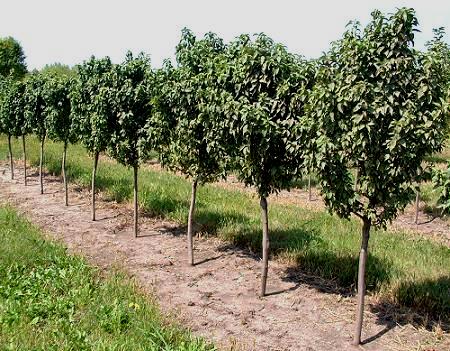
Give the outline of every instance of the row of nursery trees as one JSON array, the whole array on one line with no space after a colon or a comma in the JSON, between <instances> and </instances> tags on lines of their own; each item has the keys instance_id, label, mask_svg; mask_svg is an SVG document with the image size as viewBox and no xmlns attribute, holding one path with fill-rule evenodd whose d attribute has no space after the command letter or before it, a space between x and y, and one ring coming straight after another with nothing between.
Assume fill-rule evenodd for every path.
<instances>
[{"instance_id":1,"label":"row of nursery trees","mask_svg":"<svg viewBox=\"0 0 450 351\"><path fill-rule=\"evenodd\" d=\"M414 10L404 8L391 15L373 12L371 21L364 29L356 22L319 60L308 60L292 54L263 34L253 37L243 34L228 44L211 32L199 40L188 30L183 30L181 40L176 49L176 66L166 61L161 69L152 69L148 57L142 54L136 57L129 53L123 63L114 65L108 57L101 59L93 58L76 67L75 75L32 73L20 80L7 79L2 82L0 129L9 139L22 136L25 154L25 135L32 132L41 140L40 189L42 194L42 162L46 137L64 143L63 176L67 194L65 171L66 150L69 143L81 142L93 157L92 186L92 220L95 220L95 178L100 154L105 153L134 170L134 235L138 235L138 207L137 194L139 165L146 161L150 151L157 151L162 165L174 171L181 172L192 180L192 195L188 220L188 263L194 265L193 244L193 224L197 187L233 172L246 184L255 188L260 200L263 239L261 295L265 295L269 253L268 195L290 187L294 180L313 171L317 174L324 200L329 210L344 218L359 217L363 225L358 278L358 309L354 343L360 344L365 291L365 269L371 227L385 227L414 197L414 183L420 178L425 157L441 149L447 133L448 48L442 41L442 31L438 29L426 52L414 50L413 43L417 22ZM11 173L13 177L12 153L10 147Z\"/></svg>"}]
</instances>

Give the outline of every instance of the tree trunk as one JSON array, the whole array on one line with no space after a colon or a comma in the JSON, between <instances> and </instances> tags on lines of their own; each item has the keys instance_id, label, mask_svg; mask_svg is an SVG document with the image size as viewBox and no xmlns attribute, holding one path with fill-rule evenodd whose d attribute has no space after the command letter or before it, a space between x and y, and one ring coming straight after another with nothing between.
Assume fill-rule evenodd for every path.
<instances>
[{"instance_id":1,"label":"tree trunk","mask_svg":"<svg viewBox=\"0 0 450 351\"><path fill-rule=\"evenodd\" d=\"M312 195L311 180L311 174L309 174L308 177L308 200L311 201L312 201Z\"/></svg>"},{"instance_id":2,"label":"tree trunk","mask_svg":"<svg viewBox=\"0 0 450 351\"><path fill-rule=\"evenodd\" d=\"M44 147L45 137L43 137L41 141L40 154L39 174L40 190L40 194L42 194L44 193L43 188L43 165L44 151Z\"/></svg>"},{"instance_id":3,"label":"tree trunk","mask_svg":"<svg viewBox=\"0 0 450 351\"><path fill-rule=\"evenodd\" d=\"M65 192L65 206L68 206L68 187L66 173L66 164L67 146L67 142L64 142L64 146L62 162L62 170L63 180Z\"/></svg>"},{"instance_id":4,"label":"tree trunk","mask_svg":"<svg viewBox=\"0 0 450 351\"><path fill-rule=\"evenodd\" d=\"M358 292L357 307L356 326L354 338L354 345L359 345L361 342L361 337L363 318L364 309L365 289L365 279L366 263L368 255L368 245L370 233L371 220L367 218L363 218L362 234L361 247L359 260L358 281Z\"/></svg>"},{"instance_id":5,"label":"tree trunk","mask_svg":"<svg viewBox=\"0 0 450 351\"><path fill-rule=\"evenodd\" d=\"M8 144L9 158L10 164L11 180L15 179L14 178L14 166L12 150L11 143L11 136L12 135L8 134Z\"/></svg>"},{"instance_id":6,"label":"tree trunk","mask_svg":"<svg viewBox=\"0 0 450 351\"><path fill-rule=\"evenodd\" d=\"M359 173L359 172L358 168L356 171L354 183L354 191L357 192L358 190Z\"/></svg>"},{"instance_id":7,"label":"tree trunk","mask_svg":"<svg viewBox=\"0 0 450 351\"><path fill-rule=\"evenodd\" d=\"M262 219L262 230L263 234L262 245L262 251L263 255L262 260L262 270L261 285L261 289L260 296L265 296L266 292L267 279L268 271L269 247L269 243L268 220L268 215L267 200L265 197L261 197L260 202L261 211Z\"/></svg>"},{"instance_id":8,"label":"tree trunk","mask_svg":"<svg viewBox=\"0 0 450 351\"><path fill-rule=\"evenodd\" d=\"M193 230L192 230L196 199L197 183L197 179L194 179L192 183L192 187L191 198L190 208L188 218L188 228L187 232L188 248L188 264L192 266L194 265L193 243Z\"/></svg>"},{"instance_id":9,"label":"tree trunk","mask_svg":"<svg viewBox=\"0 0 450 351\"><path fill-rule=\"evenodd\" d=\"M134 174L134 236L137 237L138 235L138 166L134 164L133 168Z\"/></svg>"},{"instance_id":10,"label":"tree trunk","mask_svg":"<svg viewBox=\"0 0 450 351\"><path fill-rule=\"evenodd\" d=\"M95 152L94 157L94 163L92 172L91 187L92 208L92 221L96 221L96 209L95 205L96 195L95 196L96 189L95 185L97 168L98 164L99 154L99 152Z\"/></svg>"},{"instance_id":11,"label":"tree trunk","mask_svg":"<svg viewBox=\"0 0 450 351\"><path fill-rule=\"evenodd\" d=\"M417 188L416 192L416 196L415 209L415 224L418 224L419 208L420 196L420 192Z\"/></svg>"},{"instance_id":12,"label":"tree trunk","mask_svg":"<svg viewBox=\"0 0 450 351\"><path fill-rule=\"evenodd\" d=\"M25 135L22 135L23 154L24 172L24 185L27 186L27 166L26 149L26 144Z\"/></svg>"}]
</instances>

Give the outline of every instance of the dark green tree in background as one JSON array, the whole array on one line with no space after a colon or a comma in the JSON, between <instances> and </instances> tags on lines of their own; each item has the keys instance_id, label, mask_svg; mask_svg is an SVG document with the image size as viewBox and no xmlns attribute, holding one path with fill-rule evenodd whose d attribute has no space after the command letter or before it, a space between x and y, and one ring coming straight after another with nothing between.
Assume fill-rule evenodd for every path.
<instances>
[{"instance_id":1,"label":"dark green tree in background","mask_svg":"<svg viewBox=\"0 0 450 351\"><path fill-rule=\"evenodd\" d=\"M25 55L23 49L18 41L11 37L4 38L0 38L0 76L5 78L9 78L15 80L22 79L27 72L27 67L25 61Z\"/></svg>"},{"instance_id":2,"label":"dark green tree in background","mask_svg":"<svg viewBox=\"0 0 450 351\"><path fill-rule=\"evenodd\" d=\"M44 74L48 74L54 76L66 76L70 77L75 78L77 74L77 67L71 67L67 65L60 63L56 62L58 63L48 64L46 65L39 71Z\"/></svg>"}]
</instances>

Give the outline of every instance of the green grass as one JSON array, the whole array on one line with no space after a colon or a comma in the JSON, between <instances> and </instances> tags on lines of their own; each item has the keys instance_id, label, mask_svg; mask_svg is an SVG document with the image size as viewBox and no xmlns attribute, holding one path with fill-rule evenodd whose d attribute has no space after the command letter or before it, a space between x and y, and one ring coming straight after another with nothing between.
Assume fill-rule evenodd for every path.
<instances>
[{"instance_id":1,"label":"green grass","mask_svg":"<svg viewBox=\"0 0 450 351\"><path fill-rule=\"evenodd\" d=\"M65 248L55 242L47 241L35 227L19 216L11 207L0 207L0 350L171 350L175 351L214 350L212 346L207 345L199 339L195 339L178 327L171 326L161 315L151 298L145 296L130 279L119 273L114 273L101 277L98 271L88 266L83 259L67 254Z\"/></svg>"},{"instance_id":2,"label":"green grass","mask_svg":"<svg viewBox=\"0 0 450 351\"><path fill-rule=\"evenodd\" d=\"M450 218L447 216L442 216L442 209L438 208L438 204L439 192L436 190L431 182L426 182L421 184L420 189L420 197L421 201L425 202L423 209L423 211L430 215L435 217L439 217L444 220L449 220Z\"/></svg>"},{"instance_id":3,"label":"green grass","mask_svg":"<svg viewBox=\"0 0 450 351\"><path fill-rule=\"evenodd\" d=\"M435 317L447 318L450 314L450 249L410 233L394 233L387 231L373 231L369 245L370 252L367 270L367 289L385 301L412 308ZM302 272L322 277L346 289L354 289L357 276L357 266L360 241L360 223L355 220L348 221L339 219L335 216L290 205L272 204L269 211L271 250L275 258L286 260ZM229 242L258 253L261 247L260 212L257 199L244 193L208 185L199 188L196 220L203 232L216 235ZM145 169L140 172L140 206L147 215L164 217L185 224L187 217L190 185L187 180L167 172ZM109 198L119 201L129 201L132 196L132 171L113 162L107 161L99 164L99 186ZM89 186L92 161L81 146L76 145L69 148L68 165L70 178L84 186ZM46 168L57 175L60 171L60 157L62 145L47 142L46 149ZM35 165L38 161L38 144L34 138L29 139L30 158ZM6 158L6 138L0 138L0 158ZM15 153L20 155L19 142L14 142Z\"/></svg>"},{"instance_id":4,"label":"green grass","mask_svg":"<svg viewBox=\"0 0 450 351\"><path fill-rule=\"evenodd\" d=\"M447 163L450 159L450 139L447 139L447 140L443 149L441 152L427 157L427 161L439 164L439 163L443 164L447 164Z\"/></svg>"}]
</instances>

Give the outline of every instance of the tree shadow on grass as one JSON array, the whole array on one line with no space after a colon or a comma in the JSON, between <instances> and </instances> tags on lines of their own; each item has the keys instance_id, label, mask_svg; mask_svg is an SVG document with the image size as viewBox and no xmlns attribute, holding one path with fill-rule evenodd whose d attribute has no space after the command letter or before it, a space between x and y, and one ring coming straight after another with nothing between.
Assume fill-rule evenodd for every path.
<instances>
[{"instance_id":1,"label":"tree shadow on grass","mask_svg":"<svg viewBox=\"0 0 450 351\"><path fill-rule=\"evenodd\" d=\"M132 180L122 177L113 178L102 175L98 175L96 178L96 186L97 190L101 191L105 191L106 196L106 200L115 201L119 203L129 199L132 197L133 191Z\"/></svg>"},{"instance_id":2,"label":"tree shadow on grass","mask_svg":"<svg viewBox=\"0 0 450 351\"><path fill-rule=\"evenodd\" d=\"M313 288L322 293L331 294L336 294L344 296L354 296L356 292L355 287L357 283L358 267L358 255L337 255L333 252L324 250L319 252L305 250L296 254L297 265L289 267L285 270L283 280L290 282L303 284ZM389 282L392 276L392 265L389 261L380 259L370 254L369 254L366 267L366 288L368 292L377 291L381 285Z\"/></svg>"},{"instance_id":3,"label":"tree shadow on grass","mask_svg":"<svg viewBox=\"0 0 450 351\"><path fill-rule=\"evenodd\" d=\"M270 246L271 255L278 255L284 252L292 252L305 249L313 245L324 245L323 239L318 236L316 231L302 227L289 228L274 228L269 230ZM262 246L262 235L261 230L257 229L248 221L246 222L240 221L227 239L232 244L223 246L223 250L236 249L252 257L260 257Z\"/></svg>"},{"instance_id":4,"label":"tree shadow on grass","mask_svg":"<svg viewBox=\"0 0 450 351\"><path fill-rule=\"evenodd\" d=\"M391 297L382 299L377 303L370 306L371 312L377 315L377 323L387 325L395 324L402 325L410 324L416 327L421 327L431 331L438 325L446 333L450 333L450 275L434 279L429 279L419 282L402 282L393 291Z\"/></svg>"},{"instance_id":5,"label":"tree shadow on grass","mask_svg":"<svg viewBox=\"0 0 450 351\"><path fill-rule=\"evenodd\" d=\"M176 199L167 197L153 196L147 196L143 195L145 196L141 196L140 203L141 211L143 216L154 218L155 217L170 218L170 215L177 212L181 210L182 211L189 206L188 202L186 201Z\"/></svg>"},{"instance_id":6,"label":"tree shadow on grass","mask_svg":"<svg viewBox=\"0 0 450 351\"><path fill-rule=\"evenodd\" d=\"M194 230L194 236L216 236L220 229L227 225L225 224L231 222L237 223L248 220L245 216L229 212L224 212L220 213L211 211L200 211L195 215ZM158 228L158 231L175 236L186 235L188 225L182 224L176 226L170 225L164 225ZM178 210L179 202L173 207L173 211ZM169 213L158 213L158 216L163 216ZM169 208L166 203L163 208ZM156 212L148 212L152 214Z\"/></svg>"},{"instance_id":7,"label":"tree shadow on grass","mask_svg":"<svg viewBox=\"0 0 450 351\"><path fill-rule=\"evenodd\" d=\"M271 256L281 256L298 263L287 268L284 272L283 280L295 284L290 290L294 290L301 285L307 285L321 292L349 296L353 295L357 279L358 265L358 255L338 255L327 247L327 243L317 232L317 230L308 228L304 226L298 226L285 229L276 228L269 231ZM243 228L239 231L234 233L229 239L230 243L222 245L218 250L222 251L233 251L238 254L257 260L261 259L261 231L253 229ZM368 291L376 290L381 284L390 281L392 264L386 260L381 260L369 254L367 266L368 277L367 282ZM283 292L275 292L278 294Z\"/></svg>"},{"instance_id":8,"label":"tree shadow on grass","mask_svg":"<svg viewBox=\"0 0 450 351\"><path fill-rule=\"evenodd\" d=\"M228 211L220 211L222 212L206 210L200 208L197 212L195 216L195 230L197 233L209 235L214 236L221 230L219 229L225 228L229 225L238 223L243 224L249 223L250 219L246 216L242 214L234 212Z\"/></svg>"},{"instance_id":9,"label":"tree shadow on grass","mask_svg":"<svg viewBox=\"0 0 450 351\"><path fill-rule=\"evenodd\" d=\"M289 228L274 228L269 231L271 255L281 257L295 263L284 271L283 280L296 284L304 284L314 288L320 292L350 296L354 294L357 281L359 256L356 248L353 254L343 252L339 253L320 235L317 229L309 227L306 222L305 225L296 225ZM233 228L232 234L225 238L231 243L222 246L220 250L227 251L232 250L254 259L261 259L262 232L248 221L239 227ZM388 284L393 276L393 263L387 258L380 258L369 253L366 268L366 286L368 292L376 292L383 284Z\"/></svg>"},{"instance_id":10,"label":"tree shadow on grass","mask_svg":"<svg viewBox=\"0 0 450 351\"><path fill-rule=\"evenodd\" d=\"M298 178L292 181L290 185L291 185L292 188L304 189L308 189L308 181L309 183L308 177L301 177L303 178ZM316 176L315 175L311 175L311 186L314 187L318 186L320 184L319 183Z\"/></svg>"},{"instance_id":11,"label":"tree shadow on grass","mask_svg":"<svg viewBox=\"0 0 450 351\"><path fill-rule=\"evenodd\" d=\"M186 200L181 200L173 197L158 190L150 190L143 184L139 192L139 202L142 215L148 217L170 217L170 214L182 210L186 211L190 203ZM131 180L127 177L121 177L115 178L99 175L96 184L98 190L105 191L106 194L105 199L110 201L114 201L119 203L133 199L133 185Z\"/></svg>"}]
</instances>

